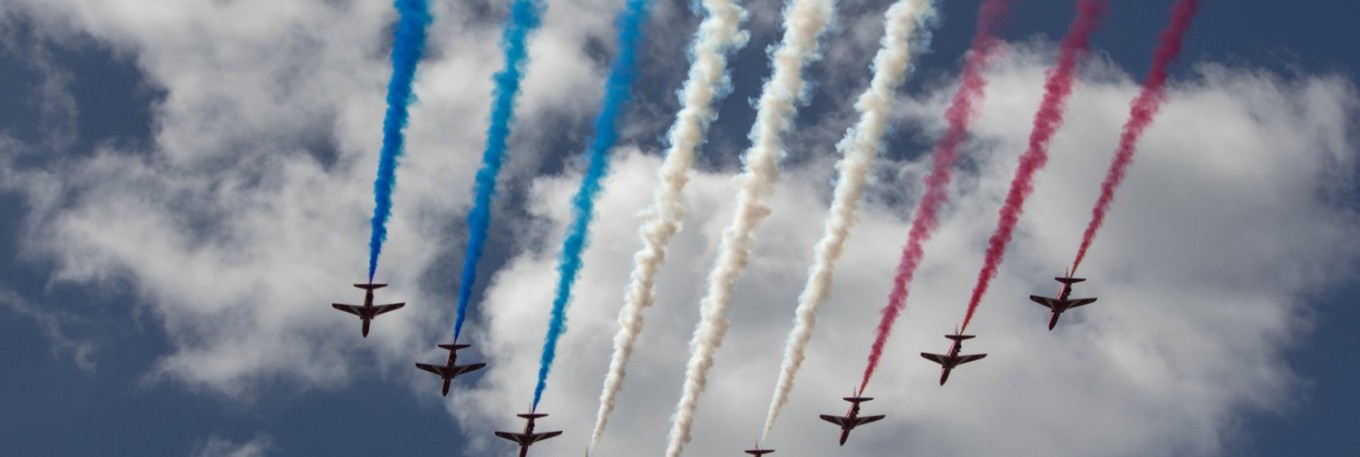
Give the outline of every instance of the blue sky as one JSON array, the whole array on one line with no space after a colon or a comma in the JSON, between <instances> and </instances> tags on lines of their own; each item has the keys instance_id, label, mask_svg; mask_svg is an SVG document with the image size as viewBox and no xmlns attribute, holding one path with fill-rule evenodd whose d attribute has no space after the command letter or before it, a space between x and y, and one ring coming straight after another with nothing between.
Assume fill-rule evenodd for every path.
<instances>
[{"instance_id":1,"label":"blue sky","mask_svg":"<svg viewBox=\"0 0 1360 457\"><path fill-rule=\"evenodd\" d=\"M447 335L461 255L468 175L484 127L490 75L457 67L494 55L494 41L506 5L487 3L441 7L429 57L418 75L410 158L398 172L397 227L390 237L401 242L384 255L394 294L426 311L404 310L408 317L376 321L377 340L357 341L357 324L327 310L326 302L355 300L357 292L341 286L357 281L362 265L364 237L333 239L334 234L314 241L336 251L353 251L326 257L349 263L334 268L299 268L312 273L287 277L288 261L307 262L278 247L290 244L288 235L252 242L268 230L218 231L218 227L260 222L237 203L168 199L175 212L130 215L150 225L171 221L175 238L158 232L128 241L133 254L103 244L128 230L78 240L83 221L98 226L101 189L115 194L152 178L115 181L140 169L128 164L145 164L152 174L183 172L189 178L215 165L235 169L267 168L295 157L315 157L317 172L339 178L319 185L311 174L264 172L201 185L227 194L256 185L292 190L291 182L312 196L297 205L328 205L335 198L335 212L292 219L281 209L277 231L305 224L343 224L337 234L361 233L375 163L390 5L343 5L325 14L366 14L337 44L318 44L333 26L322 18L303 21L301 37L280 47L297 52L272 55L265 64L360 43L360 50L279 64L263 74L213 80L221 73L187 54L213 55L211 63L233 62L232 52L259 52L259 47L187 35L180 46L150 43L159 34L189 33L148 19L144 34L137 14L97 20L101 6L75 0L0 6L0 132L9 182L0 187L0 342L9 349L7 376L0 377L0 453L8 455L370 455L375 453L481 455L511 453L509 444L488 442L491 429L517 425L506 411L492 420L482 414L527 402L532 379L475 373L458 386L476 386L441 404L435 380L408 371L411 360L434 360L426 348ZM512 159L479 289L490 303L516 302L517 293L539 298L550 281L534 293L513 290L514 278L542 278L537 260L552 259L563 202L537 202L571 185L613 45L603 40L620 1L550 4L546 30L538 39L560 41L554 46L540 43L513 142L524 152ZM1284 332L1264 331L1270 351L1282 350L1283 361L1264 355L1269 366L1280 361L1288 386L1261 393L1273 399L1252 407L1226 407L1212 419L1214 434L1192 436L1168 453L1279 456L1360 452L1360 439L1347 428L1360 370L1340 351L1360 346L1360 338L1345 326L1360 319L1352 299L1359 290L1345 269L1355 257L1299 260L1336 268L1321 282L1298 281L1267 294L1284 308ZM1201 65L1272 75L1280 85L1329 77L1348 90L1351 103L1341 103L1342 132L1356 121L1353 82L1360 72L1348 21L1360 13L1360 4L1330 0L1306 8L1288 2L1207 0L1188 37L1172 85L1202 80ZM874 46L853 46L844 37L858 25L844 18L867 18L874 24L888 2L843 2L841 26L823 38L844 45L845 65L814 64L809 75L819 86L810 104L799 116L798 146L791 147L786 181L826 182L831 175L828 155L809 151L831 143L851 112L841 94L857 94ZM931 52L916 60L917 73L903 90L903 122L889 139L879 181L884 186L912 177L930 129L909 123L929 116L929 97L957 74L979 1L946 1ZM626 122L624 145L654 156L675 110L674 93L686 67L680 42L687 42L696 20L684 3L663 2L650 25L638 95ZM764 49L779 36L771 2L749 5L753 40L732 59L733 92L724 100L700 167L700 183L719 187L735 169L754 113L749 104L769 71ZM1110 67L1091 71L1109 85L1119 71L1137 78L1147 69L1156 34L1163 27L1171 1L1116 1L1094 44ZM595 392L565 386L598 384L599 361L567 358L555 372L563 386L548 392L550 412L569 408L590 410L556 414L543 427L576 431L545 444L534 455L563 455L578 452L590 424L573 419L593 415ZM1068 0L1018 0L1003 36L1018 47L1015 74L1025 74L1024 55L1043 54L1072 16ZM310 304L280 319L317 319L306 325L272 323L244 336L220 336L253 320L213 302L184 313L171 302L218 289L192 289L207 284L243 294L222 299L229 305L260 300L296 300L299 293ZM520 341L501 338L519 319L546 320L547 303L476 311L468 330L481 334L474 355L493 364L529 363L514 353ZM573 343L605 351L627 257L596 249L587 257L587 270L615 256L600 272L602 313L583 314L570 331L587 335ZM810 246L805 236L773 230L764 239L783 240L789 248L765 247L747 294L798 283L806 263L780 261L787 251L800 260ZM238 352L222 342L249 342L253 337L266 347L257 351L317 358L297 363L331 365L294 370L248 350L244 356L267 361L201 368L202 358ZM866 217L864 233L891 236L910 205L892 205L895 198L914 202L911 192L881 191L870 197L882 212ZM172 272L139 264L198 259L197 255L157 257L158 253L197 252L221 256L222 276L205 278L186 265L182 286ZM1337 201L1318 203L1316 213L1330 221L1355 211L1354 170L1333 171ZM685 339L694 314L666 315L650 325L642 345L660 346ZM729 347L756 353L756 336L783 335L787 312L762 331L743 332L752 312L738 310ZM632 193L647 195L652 172L645 158L632 151L610 185L633 184ZM643 367L622 401L638 400L639 394L668 406L678 392L672 382L657 383ZM631 234L631 205L605 206L596 240L613 240L614 229ZM352 76L346 87L361 94L333 104L292 106L325 95L308 91L308 84L324 85ZM697 210L686 246L706 246L705 231L715 238L723 210ZM712 248L677 255L674 268L701 278ZM290 281L320 280L313 284L260 282L248 260L276 252L258 271L279 272ZM1112 263L1108 270L1129 278L1130 286L1161 265ZM742 356L722 355L717 368L745 376L773 360L744 366ZM649 417L639 427L669 418L670 411L648 403L623 417ZM208 96L178 94L188 80L216 86ZM789 188L793 195L824 197L830 187ZM167 192L200 185L187 179L151 187ZM233 446L263 444L264 454L231 454ZM839 342L856 334L829 330L813 338ZM1004 126L992 129L986 140L1007 144ZM1354 134L1338 153L1354 164ZM1102 303L1119 303L1113 283L1102 291ZM220 21L250 21L251 13L235 10ZM356 75L306 74L317 69L347 69ZM543 89L545 79L561 77L564 90ZM596 298L589 275L579 303ZM689 284L680 273L662 279L672 287ZM48 192L53 182L93 180ZM127 164L104 167L100 157L117 156ZM275 102L252 105L262 93L281 97ZM1314 270L1272 271L1290 279ZM567 27L571 14L597 15ZM851 284L883 282L876 276L849 280ZM254 150L276 144L278 158ZM971 273L976 255L958 256ZM695 193L696 207L716 197ZM779 228L796 224L774 218L768 225ZM522 332L541 339L541 331L531 325ZM116 206L109 211L136 211L140 206ZM1152 223L1125 218L1111 224ZM922 426L925 419L912 419L905 426ZM205 14L211 7L176 14Z\"/></svg>"}]
</instances>

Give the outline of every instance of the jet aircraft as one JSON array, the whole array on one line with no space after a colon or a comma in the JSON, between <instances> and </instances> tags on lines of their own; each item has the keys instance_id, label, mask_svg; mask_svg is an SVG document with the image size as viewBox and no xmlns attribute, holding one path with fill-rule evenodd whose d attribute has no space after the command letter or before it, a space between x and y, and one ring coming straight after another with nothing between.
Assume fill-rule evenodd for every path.
<instances>
[{"instance_id":1,"label":"jet aircraft","mask_svg":"<svg viewBox=\"0 0 1360 457\"><path fill-rule=\"evenodd\" d=\"M755 449L749 450L744 451L744 453L756 456L758 457L767 454L775 452L775 450L771 449L765 449L763 450L759 448L758 440L755 445Z\"/></svg>"},{"instance_id":2,"label":"jet aircraft","mask_svg":"<svg viewBox=\"0 0 1360 457\"><path fill-rule=\"evenodd\" d=\"M974 335L963 335L956 330L955 334L949 335L945 335L945 337L954 341L947 355L927 353L921 353L921 356L926 359L939 364L942 366L942 373L939 384L944 385L948 378L951 371L959 365L984 358L987 354L960 355L963 340L974 338Z\"/></svg>"},{"instance_id":3,"label":"jet aircraft","mask_svg":"<svg viewBox=\"0 0 1360 457\"><path fill-rule=\"evenodd\" d=\"M1062 313L1070 309L1093 303L1098 299L1094 298L1088 298L1070 299L1069 296L1071 292L1072 285L1086 280L1083 278L1075 278L1070 276L1056 277L1054 279L1063 284L1060 294L1055 298L1032 295L1029 298L1033 301L1046 307L1051 310L1051 317L1048 327L1050 331L1055 327Z\"/></svg>"},{"instance_id":4,"label":"jet aircraft","mask_svg":"<svg viewBox=\"0 0 1360 457\"><path fill-rule=\"evenodd\" d=\"M373 305L374 293L374 289L386 287L386 284L375 284L371 283L365 284L354 284L356 288L364 289L366 291L364 305L353 305L333 303L334 308L357 316L361 319L362 323L361 333L365 339L369 332L370 322L378 315L404 307L405 303L401 303L378 305Z\"/></svg>"},{"instance_id":5,"label":"jet aircraft","mask_svg":"<svg viewBox=\"0 0 1360 457\"><path fill-rule=\"evenodd\" d=\"M847 440L850 433L855 427L883 419L886 415L880 415L859 417L860 403L872 400L872 397L864 397L857 395L852 397L843 397L844 400L853 403L846 416L820 415L820 418L824 420L840 426L842 430L839 442L839 444L843 446Z\"/></svg>"},{"instance_id":6,"label":"jet aircraft","mask_svg":"<svg viewBox=\"0 0 1360 457\"><path fill-rule=\"evenodd\" d=\"M526 457L529 446L536 442L561 435L562 431L553 431L541 433L534 433L534 421L539 418L546 417L548 414L534 413L520 414L516 416L526 419L527 422L523 432L518 434L509 432L499 431L494 432L496 436L518 443L520 447L519 457Z\"/></svg>"},{"instance_id":7,"label":"jet aircraft","mask_svg":"<svg viewBox=\"0 0 1360 457\"><path fill-rule=\"evenodd\" d=\"M486 363L478 363L466 365L456 365L457 351L471 346L468 344L439 344L438 347L449 350L449 354L445 364L442 366L438 366L422 363L415 363L417 368L439 375L442 379L442 395L446 396L449 391L452 379L460 375L472 372L485 367Z\"/></svg>"}]
</instances>

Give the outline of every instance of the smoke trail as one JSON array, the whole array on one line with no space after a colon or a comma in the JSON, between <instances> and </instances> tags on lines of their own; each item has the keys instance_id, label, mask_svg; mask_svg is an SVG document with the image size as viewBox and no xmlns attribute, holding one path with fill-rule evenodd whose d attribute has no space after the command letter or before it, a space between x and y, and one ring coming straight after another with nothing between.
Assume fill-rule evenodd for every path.
<instances>
[{"instance_id":1,"label":"smoke trail","mask_svg":"<svg viewBox=\"0 0 1360 457\"><path fill-rule=\"evenodd\" d=\"M1172 20L1160 34L1158 46L1155 51L1153 64L1147 75L1141 92L1131 105L1130 119L1124 125L1117 151L1101 187L1101 193L1092 213L1092 218L1084 233L1082 241L1070 271L1074 274L1083 259L1103 221L1114 197L1114 193L1121 183L1136 151L1137 142L1157 113L1165 97L1165 88L1170 63L1178 57L1182 49L1183 39L1199 6L1199 0L1178 0L1173 7Z\"/></svg>"},{"instance_id":2,"label":"smoke trail","mask_svg":"<svg viewBox=\"0 0 1360 457\"><path fill-rule=\"evenodd\" d=\"M1011 0L987 0L980 6L977 30L966 58L959 86L945 115L948 126L946 132L937 142L933 158L933 170L925 180L926 191L921 200L897 269L888 303L883 308L859 391L863 392L875 371L896 320L905 307L911 281L924 255L923 246L938 226L938 210L948 198L947 190L952 177L952 169L958 148L967 137L968 128L985 93L986 82L984 75L998 41L993 31L1007 16Z\"/></svg>"},{"instance_id":3,"label":"smoke trail","mask_svg":"<svg viewBox=\"0 0 1360 457\"><path fill-rule=\"evenodd\" d=\"M701 303L701 318L691 341L691 356L688 362L682 396L673 419L667 452L668 457L679 457L690 440L694 410L706 384L707 373L713 363L713 356L722 343L728 326L726 316L731 304L731 293L736 279L745 270L754 228L771 211L764 201L773 193L773 186L778 176L777 160L782 148L782 136L791 126L797 103L804 94L806 84L802 75L803 67L818 55L818 39L834 9L833 0L793 0L785 6L783 40L771 53L773 72L763 89L751 135L752 145L744 157L745 171L736 179L739 189L733 220L724 232L715 267L709 274L706 294Z\"/></svg>"},{"instance_id":4,"label":"smoke trail","mask_svg":"<svg viewBox=\"0 0 1360 457\"><path fill-rule=\"evenodd\" d=\"M875 159L887 126L895 91L905 80L912 68L912 37L921 29L917 41L928 48L930 37L929 27L935 16L934 4L927 0L902 0L890 6L885 15L885 33L873 64L873 75L869 86L857 101L856 108L861 114L858 122L837 145L843 156L837 167L841 173L824 226L824 235L815 247L815 259L797 306L795 325L789 336L778 380L763 431L762 442L767 438L788 398L805 357L805 352L817 320L816 313L828 296L832 282L834 265L842 254L843 246L850 230L857 222L857 213L869 169Z\"/></svg>"},{"instance_id":5,"label":"smoke trail","mask_svg":"<svg viewBox=\"0 0 1360 457\"><path fill-rule=\"evenodd\" d=\"M387 105L383 127L384 136L375 186L375 209L371 224L370 255L368 275L370 284L374 277L383 243L386 238L386 223L391 213L391 196L396 183L395 172L398 158L403 152L404 136L403 132L409 117L408 107L413 100L413 80L418 63L424 53L427 29L432 20L427 0L396 0L394 4L400 15L394 31L394 41L391 56L393 71L388 87Z\"/></svg>"},{"instance_id":6,"label":"smoke trail","mask_svg":"<svg viewBox=\"0 0 1360 457\"><path fill-rule=\"evenodd\" d=\"M601 181L608 169L609 153L617 138L617 121L623 106L630 98L629 91L636 73L634 66L636 48L642 38L641 28L652 0L629 0L617 19L619 49L606 82L605 95L595 126L595 135L588 149L589 163L580 187L573 198L573 219L567 231L558 266L560 275L541 359L541 363L534 395L533 410L539 405L555 356L558 339L565 330L565 311L571 297L572 286L579 275L582 252L587 244L588 228L592 218L595 199L601 188Z\"/></svg>"},{"instance_id":7,"label":"smoke trail","mask_svg":"<svg viewBox=\"0 0 1360 457\"><path fill-rule=\"evenodd\" d=\"M454 329L454 342L458 340L476 280L478 264L482 255L490 220L491 201L495 193L495 187L514 117L515 101L519 92L525 66L528 59L527 52L528 35L539 26L543 6L538 0L514 0L500 43L504 53L505 65L493 78L495 82L494 98L483 157L483 163L476 176L474 205L467 217L469 236L458 297L456 323Z\"/></svg>"},{"instance_id":8,"label":"smoke trail","mask_svg":"<svg viewBox=\"0 0 1360 457\"><path fill-rule=\"evenodd\" d=\"M979 304L1004 257L1005 249L1022 214L1027 197L1032 193L1034 175L1046 165L1051 138L1062 123L1067 101L1072 93L1079 59L1089 53L1091 34L1097 27L1108 6L1103 0L1078 0L1078 13L1061 45L1056 66L1047 72L1044 97L1034 119L1028 147L1020 158L1018 167L1007 196L1000 211L996 229L990 238L983 265L971 296L960 332L965 331L974 315Z\"/></svg>"},{"instance_id":9,"label":"smoke trail","mask_svg":"<svg viewBox=\"0 0 1360 457\"><path fill-rule=\"evenodd\" d=\"M651 208L646 213L647 218L640 233L645 245L634 256L634 268L619 318L620 327L614 338L614 351L601 395L597 420L588 450L593 450L599 444L625 377L625 368L644 325L642 311L655 303L654 283L657 272L665 259L667 246L673 235L679 231L686 210L682 205L681 192L688 181L696 150L705 140L706 129L715 118L713 103L724 96L727 88L727 54L743 46L748 36L739 27L746 14L745 10L730 0L705 0L703 6L707 15L697 30L692 47L692 63L680 96L682 106L669 133L670 146L658 175L659 181Z\"/></svg>"}]
</instances>

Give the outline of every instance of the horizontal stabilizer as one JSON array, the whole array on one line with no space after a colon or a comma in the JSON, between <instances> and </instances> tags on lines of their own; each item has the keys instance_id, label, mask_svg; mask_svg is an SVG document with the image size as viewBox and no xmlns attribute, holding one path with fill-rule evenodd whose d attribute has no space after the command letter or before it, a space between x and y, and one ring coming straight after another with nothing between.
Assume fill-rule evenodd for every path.
<instances>
[{"instance_id":1,"label":"horizontal stabilizer","mask_svg":"<svg viewBox=\"0 0 1360 457\"><path fill-rule=\"evenodd\" d=\"M1055 277L1054 279L1059 282L1065 284L1071 285L1076 283L1086 281L1086 278L1064 277Z\"/></svg>"},{"instance_id":2,"label":"horizontal stabilizer","mask_svg":"<svg viewBox=\"0 0 1360 457\"><path fill-rule=\"evenodd\" d=\"M968 339L975 338L975 335L960 335L954 334L956 335L945 335L946 338L956 341L962 341Z\"/></svg>"},{"instance_id":3,"label":"horizontal stabilizer","mask_svg":"<svg viewBox=\"0 0 1360 457\"><path fill-rule=\"evenodd\" d=\"M518 417L526 419L536 419L546 417L549 415L545 413L528 413L526 414L517 414Z\"/></svg>"},{"instance_id":4,"label":"horizontal stabilizer","mask_svg":"<svg viewBox=\"0 0 1360 457\"><path fill-rule=\"evenodd\" d=\"M438 347L444 349L454 351L470 347L470 344L439 344Z\"/></svg>"},{"instance_id":5,"label":"horizontal stabilizer","mask_svg":"<svg viewBox=\"0 0 1360 457\"><path fill-rule=\"evenodd\" d=\"M387 284L354 284L354 287L370 291L375 289L382 288L387 286Z\"/></svg>"},{"instance_id":6,"label":"horizontal stabilizer","mask_svg":"<svg viewBox=\"0 0 1360 457\"><path fill-rule=\"evenodd\" d=\"M843 400L854 403L866 402L875 399L872 397L844 397Z\"/></svg>"},{"instance_id":7,"label":"horizontal stabilizer","mask_svg":"<svg viewBox=\"0 0 1360 457\"><path fill-rule=\"evenodd\" d=\"M747 450L743 452L751 455L760 456L764 454L773 453L774 449L757 449L753 450Z\"/></svg>"}]
</instances>

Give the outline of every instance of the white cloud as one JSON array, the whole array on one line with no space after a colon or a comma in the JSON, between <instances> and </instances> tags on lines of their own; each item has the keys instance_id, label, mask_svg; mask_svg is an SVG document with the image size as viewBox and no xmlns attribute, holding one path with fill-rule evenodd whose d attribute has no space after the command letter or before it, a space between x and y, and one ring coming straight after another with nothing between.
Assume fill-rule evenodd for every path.
<instances>
[{"instance_id":1,"label":"white cloud","mask_svg":"<svg viewBox=\"0 0 1360 457\"><path fill-rule=\"evenodd\" d=\"M1335 198L1349 184L1357 150L1348 131L1359 105L1350 83L1331 77L1282 78L1254 70L1205 65L1173 87L1170 101L1142 143L1141 153L1081 274L1092 279L1077 291L1101 302L1065 316L1056 332L1045 331L1046 312L1023 297L1057 290L1052 278L1071 260L1137 84L1107 61L1091 65L1072 105L1003 267L976 319L973 349L992 357L959 370L946 387L937 387L938 369L915 354L946 349L942 336L960 320L1038 99L1049 50L1017 46L997 69L968 154L978 165L956 181L953 200L914 286L909 308L870 391L869 411L889 414L886 421L856 431L846 452L881 455L1054 455L1063 456L1216 455L1232 439L1244 416L1285 408L1298 384L1282 353L1306 329L1307 298L1343 277L1357 252L1355 215ZM822 169L789 169L773 203L776 212L761 230L749 274L739 283L731 337L718 356L710 391L701 402L691 455L733 454L758 434L796 298L827 201ZM814 415L844 411L842 397L856 383L905 233L909 210L873 203L852 237L790 408L768 446L796 455L823 455L835 450L835 430ZM588 437L594 404L633 250L636 213L647 203L634 189L647 187L659 161L623 150L605 193L556 365L541 411L551 413L539 429L565 429L563 438L537 446L538 455L575 455ZM692 212L668 265L611 427L598 454L661 453L683 373L687 334L697 318L698 293L734 192L727 175L702 173L688 189ZM450 406L480 450L505 448L485 428L514 429L532 390L559 234L569 215L563 196L575 178L553 177L538 181L536 213L553 222L541 232L550 241L513 259L495 278L483 308L492 315L481 344L495 358L480 386L460 391ZM935 125L946 98L928 92L905 100L904 128ZM883 165L888 174L916 175L927 164L923 159Z\"/></svg>"},{"instance_id":2,"label":"white cloud","mask_svg":"<svg viewBox=\"0 0 1360 457\"><path fill-rule=\"evenodd\" d=\"M52 310L47 306L36 305L25 299L6 284L0 281L0 304L17 314L33 320L52 344L54 354L66 353L78 367L87 372L93 372L96 367L95 355L96 349L93 342L68 336L67 328L71 323L83 321L76 316L56 310Z\"/></svg>"},{"instance_id":3,"label":"white cloud","mask_svg":"<svg viewBox=\"0 0 1360 457\"><path fill-rule=\"evenodd\" d=\"M5 9L29 16L43 30L85 37L133 58L148 80L166 93L154 108L153 151L129 151L103 147L88 158L64 160L42 170L23 167L14 159L21 145L7 144L4 189L27 195L30 209L21 242L23 257L55 266L53 281L131 290L146 305L137 307L161 323L174 349L158 365L158 374L193 387L247 399L258 382L285 380L301 387L343 385L354 370L371 370L368 353L378 357L377 371L414 379L409 360L445 336L452 312L447 290L426 290L418 281L440 256L463 248L447 234L462 221L484 139L493 74L502 64L498 40L506 6L432 1L437 19L430 32L431 58L422 63L396 192L394 213L378 279L392 283L378 298L409 302L407 309L380 318L367 341L358 338L358 322L330 309L328 302L354 302L366 263L372 193L387 79L391 71L386 48L395 11L383 2L182 1L147 6L144 1L25 1ZM531 58L517 130L508 174L524 174L555 149L536 144L535 119L550 116L592 115L601 85L597 77L605 63L586 59L583 41L611 42L613 1L585 0L550 5L543 26L531 40Z\"/></svg>"},{"instance_id":4,"label":"white cloud","mask_svg":"<svg viewBox=\"0 0 1360 457\"><path fill-rule=\"evenodd\" d=\"M244 443L239 443L214 435L196 445L191 454L192 457L264 457L277 450L270 435L260 435Z\"/></svg>"},{"instance_id":5,"label":"white cloud","mask_svg":"<svg viewBox=\"0 0 1360 457\"><path fill-rule=\"evenodd\" d=\"M956 180L955 196L916 282L909 308L870 391L887 420L857 431L845 450L862 454L1116 456L1217 453L1243 414L1286 406L1296 380L1281 355L1305 326L1306 298L1339 277L1356 254L1354 217L1335 197L1354 177L1356 96L1349 82L1333 77L1283 78L1254 70L1207 65L1173 87L1170 102L1142 144L1142 152L1082 273L1093 279L1078 290L1102 301L1065 317L1057 332L1044 331L1045 313L1022 296L1055 289L1050 278L1070 259L1137 85L1108 62L1089 67L999 276L978 315L973 349L993 354L938 388L936 369L914 354L946 347L940 335L957 323L1040 93L1045 49L1016 48L998 66L968 154L979 165ZM431 39L436 55L423 63L381 276L393 284L381 297L411 304L378 320L368 341L360 340L356 322L328 308L327 301L354 301L363 269L387 65L384 33L394 14L384 2L179 1L150 6L130 0L23 0L18 9L56 30L76 30L131 56L167 97L157 106L154 151L107 150L42 171L5 167L0 187L29 196L23 256L56 265L56 281L133 290L174 346L157 367L164 377L193 387L245 398L261 384L284 380L305 388L342 386L357 371L372 371L433 387L408 365L413 358L434 358L431 344L446 338L453 297L418 282L441 254L462 249L448 234L461 222L483 138L504 4L440 2ZM828 146L784 174L770 220L760 228L749 274L739 282L733 325L701 404L691 455L731 454L759 433L794 305L825 210L830 144L842 133L844 118L807 128ZM831 453L835 432L814 414L844 411L840 398L857 381L909 217L926 159L879 165L896 189L881 182L850 241L792 401L770 443L782 455ZM515 233L515 255L493 276L472 335L490 364L479 384L456 390L449 408L465 426L474 452L505 449L485 424L511 430L530 399L574 173L532 182L530 219L497 222ZM563 437L536 446L535 455L575 455L586 442L636 239L637 213L646 206L659 160L621 147L600 206L563 344L542 410L551 413L540 429L567 429ZM700 290L735 190L727 174L698 173L688 191L689 220L674 245L601 455L661 452L680 382ZM509 174L526 174L562 146L542 143L559 124L534 122L546 118L589 118L598 100L604 63L589 57L587 42L611 44L616 1L553 2L534 45ZM950 87L902 98L900 128L936 131ZM844 17L841 31L872 47L873 34L859 33L855 16ZM209 439L228 455L251 446ZM778 14L759 15L753 3L753 27Z\"/></svg>"}]
</instances>

